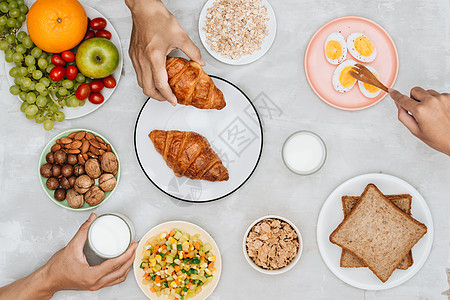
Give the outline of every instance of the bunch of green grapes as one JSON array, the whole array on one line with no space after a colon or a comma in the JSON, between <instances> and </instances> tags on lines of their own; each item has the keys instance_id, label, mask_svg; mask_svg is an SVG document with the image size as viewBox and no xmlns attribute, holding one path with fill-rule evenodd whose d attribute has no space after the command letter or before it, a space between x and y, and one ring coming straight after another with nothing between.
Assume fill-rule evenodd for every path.
<instances>
[{"instance_id":1,"label":"bunch of green grapes","mask_svg":"<svg viewBox=\"0 0 450 300\"><path fill-rule=\"evenodd\" d=\"M26 15L28 11L28 7L24 4L24 0L10 0L6 1L0 1L0 32L2 36L6 35L12 32L12 30L20 28L26 19Z\"/></svg>"},{"instance_id":2,"label":"bunch of green grapes","mask_svg":"<svg viewBox=\"0 0 450 300\"><path fill-rule=\"evenodd\" d=\"M19 17L24 16L29 9L23 4L23 0L9 0L0 2L0 20L4 17L8 16L6 25L8 30L2 32L0 36L0 50L4 51L6 62L16 64L9 70L9 75L14 78L14 84L10 88L10 94L19 96L23 102L20 107L20 110L25 113L27 118L39 124L43 124L44 130L51 130L54 125L54 121L62 122L65 118L64 114L61 110L64 106L75 107L84 105L86 101L81 101L76 98L75 92L79 85L90 80L80 73L78 73L74 81L66 79L56 82L50 79L49 74L55 65L51 63L52 55L42 50L34 45L29 35L23 31L18 31L17 27L21 26L23 18L12 18L17 13L10 14L15 8L10 8L17 6L20 13ZM14 20L14 27L9 27L13 22L8 23L10 19ZM22 5L26 8L21 10Z\"/></svg>"}]
</instances>

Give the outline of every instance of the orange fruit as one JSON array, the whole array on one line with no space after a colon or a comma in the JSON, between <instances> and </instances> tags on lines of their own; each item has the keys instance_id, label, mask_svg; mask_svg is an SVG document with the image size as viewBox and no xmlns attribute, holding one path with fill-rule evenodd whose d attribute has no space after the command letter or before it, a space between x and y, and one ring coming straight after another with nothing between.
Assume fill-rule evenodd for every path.
<instances>
[{"instance_id":1,"label":"orange fruit","mask_svg":"<svg viewBox=\"0 0 450 300\"><path fill-rule=\"evenodd\" d=\"M85 10L77 0L37 0L30 9L27 16L27 26L28 32L32 40L38 47L47 52L54 53L59 53L73 48L79 44L83 39L87 31L88 21Z\"/></svg>"}]
</instances>

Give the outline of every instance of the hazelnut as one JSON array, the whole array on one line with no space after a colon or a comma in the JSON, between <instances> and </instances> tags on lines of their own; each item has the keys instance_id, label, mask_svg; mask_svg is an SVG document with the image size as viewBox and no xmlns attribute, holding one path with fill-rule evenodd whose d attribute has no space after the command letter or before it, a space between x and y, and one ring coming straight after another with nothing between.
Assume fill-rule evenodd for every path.
<instances>
[{"instance_id":1,"label":"hazelnut","mask_svg":"<svg viewBox=\"0 0 450 300\"><path fill-rule=\"evenodd\" d=\"M55 163L52 167L52 173L54 177L57 177L61 175L61 166L56 164Z\"/></svg>"},{"instance_id":2,"label":"hazelnut","mask_svg":"<svg viewBox=\"0 0 450 300\"><path fill-rule=\"evenodd\" d=\"M104 200L105 194L98 186L92 186L86 193L84 196L84 199L89 205L94 206L98 205L99 204Z\"/></svg>"},{"instance_id":3,"label":"hazelnut","mask_svg":"<svg viewBox=\"0 0 450 300\"><path fill-rule=\"evenodd\" d=\"M68 179L69 183L72 189L73 186L74 188L75 182L77 177L75 176L70 176Z\"/></svg>"},{"instance_id":4,"label":"hazelnut","mask_svg":"<svg viewBox=\"0 0 450 300\"><path fill-rule=\"evenodd\" d=\"M45 178L50 178L52 175L53 174L52 169L52 164L48 163L44 164L43 164L40 169L40 174Z\"/></svg>"},{"instance_id":5,"label":"hazelnut","mask_svg":"<svg viewBox=\"0 0 450 300\"><path fill-rule=\"evenodd\" d=\"M55 190L59 187L60 183L59 185L59 181L58 179L54 177L51 177L47 180L46 185L49 190Z\"/></svg>"},{"instance_id":6,"label":"hazelnut","mask_svg":"<svg viewBox=\"0 0 450 300\"><path fill-rule=\"evenodd\" d=\"M82 195L79 193L74 189L70 189L67 191L66 198L68 203L70 207L75 208L80 208L84 203L83 195Z\"/></svg>"},{"instance_id":7,"label":"hazelnut","mask_svg":"<svg viewBox=\"0 0 450 300\"><path fill-rule=\"evenodd\" d=\"M94 180L92 179L87 175L82 175L76 179L74 187L77 192L81 194L85 194L94 183Z\"/></svg>"},{"instance_id":8,"label":"hazelnut","mask_svg":"<svg viewBox=\"0 0 450 300\"><path fill-rule=\"evenodd\" d=\"M66 177L70 177L73 173L73 167L70 165L66 164L62 166L61 171L62 176Z\"/></svg>"},{"instance_id":9,"label":"hazelnut","mask_svg":"<svg viewBox=\"0 0 450 300\"><path fill-rule=\"evenodd\" d=\"M117 172L118 168L118 161L116 155L111 152L105 152L102 156L101 167L104 172L111 173L115 174Z\"/></svg>"},{"instance_id":10,"label":"hazelnut","mask_svg":"<svg viewBox=\"0 0 450 300\"><path fill-rule=\"evenodd\" d=\"M85 171L87 175L93 179L94 179L98 178L101 174L102 173L100 167L100 165L97 159L91 158L92 159L88 159L85 164Z\"/></svg>"},{"instance_id":11,"label":"hazelnut","mask_svg":"<svg viewBox=\"0 0 450 300\"><path fill-rule=\"evenodd\" d=\"M70 184L69 180L65 177L64 177L60 179L60 184L63 189L66 190L70 189L72 186Z\"/></svg>"},{"instance_id":12,"label":"hazelnut","mask_svg":"<svg viewBox=\"0 0 450 300\"><path fill-rule=\"evenodd\" d=\"M85 169L83 165L76 165L74 168L74 175L77 176L77 177L82 175L85 174Z\"/></svg>"},{"instance_id":13,"label":"hazelnut","mask_svg":"<svg viewBox=\"0 0 450 300\"><path fill-rule=\"evenodd\" d=\"M99 186L102 190L106 192L111 191L114 189L117 183L117 181L113 174L106 173L104 174L102 174L99 179Z\"/></svg>"},{"instance_id":14,"label":"hazelnut","mask_svg":"<svg viewBox=\"0 0 450 300\"><path fill-rule=\"evenodd\" d=\"M54 162L54 153L52 152L48 152L50 153L47 153L46 157L46 161L51 164L55 163Z\"/></svg>"},{"instance_id":15,"label":"hazelnut","mask_svg":"<svg viewBox=\"0 0 450 300\"><path fill-rule=\"evenodd\" d=\"M67 154L63 150L59 150L54 153L54 158L55 162L61 165L65 163L67 159Z\"/></svg>"},{"instance_id":16,"label":"hazelnut","mask_svg":"<svg viewBox=\"0 0 450 300\"><path fill-rule=\"evenodd\" d=\"M69 154L67 158L67 163L71 165L76 165L78 163L78 159L76 155L72 154Z\"/></svg>"},{"instance_id":17,"label":"hazelnut","mask_svg":"<svg viewBox=\"0 0 450 300\"><path fill-rule=\"evenodd\" d=\"M55 190L54 194L54 198L58 201L63 201L66 197L66 190L62 188L59 188Z\"/></svg>"}]
</instances>

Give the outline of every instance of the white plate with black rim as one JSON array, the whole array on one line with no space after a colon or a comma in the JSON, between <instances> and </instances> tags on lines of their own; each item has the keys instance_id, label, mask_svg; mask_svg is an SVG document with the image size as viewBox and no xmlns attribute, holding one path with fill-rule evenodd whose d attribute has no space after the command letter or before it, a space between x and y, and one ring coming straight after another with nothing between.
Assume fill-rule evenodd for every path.
<instances>
[{"instance_id":1,"label":"white plate with black rim","mask_svg":"<svg viewBox=\"0 0 450 300\"><path fill-rule=\"evenodd\" d=\"M426 202L417 190L405 181L394 176L378 173L357 176L346 181L337 187L330 195L325 202L319 215L317 226L317 241L321 256L328 267L336 276L348 284L357 288L368 290L382 290L392 288L402 284L414 276L422 267L426 261L431 250L433 239L433 222L430 210ZM370 182L375 184L383 194L409 194L412 196L411 211L411 216L415 219L427 226L427 232L417 243L412 249L413 261L413 265L406 270L402 270L396 269L388 280L384 283L379 280L368 268L344 268L340 267L340 260L342 248L330 242L329 239L330 234L336 229L343 219L343 210L341 197L345 195L359 196Z\"/></svg>"},{"instance_id":2,"label":"white plate with black rim","mask_svg":"<svg viewBox=\"0 0 450 300\"><path fill-rule=\"evenodd\" d=\"M215 84L223 93L227 106L221 110L204 110L189 106L178 105L174 107L167 102L160 102L149 98L140 111L136 122L134 140L137 159L142 169L151 182L164 193L176 199L192 202L205 202L217 200L229 195L238 189L248 180L255 170L261 155L263 143L263 135L261 121L255 108L247 96L235 85L219 77L211 76ZM173 172L166 164L162 157L155 149L153 144L148 135L154 129L189 131L197 132L207 138L213 149L218 154L229 173L229 181L213 182L201 180L192 180L185 177L176 177Z\"/></svg>"},{"instance_id":3,"label":"white plate with black rim","mask_svg":"<svg viewBox=\"0 0 450 300\"><path fill-rule=\"evenodd\" d=\"M204 29L208 9L212 7L217 0L208 0L205 4L200 14L198 27L199 33L200 38L203 45L210 55L211 55L216 59L224 63L232 65L242 65L249 64L259 59L265 55L271 47L275 39L277 26L276 19L274 12L271 6L267 0L261 0L262 3L267 9L269 20L267 25L268 27L269 34L265 37L260 49L255 51L249 55L245 55L237 59L231 59L226 57L211 49L210 45L205 41L207 40L206 33Z\"/></svg>"},{"instance_id":4,"label":"white plate with black rim","mask_svg":"<svg viewBox=\"0 0 450 300\"><path fill-rule=\"evenodd\" d=\"M100 107L106 103L106 102L111 96L117 87L121 76L123 65L123 58L121 44L119 36L115 29L110 22L105 16L95 9L85 4L82 4L88 18L92 19L94 18L101 17L108 21L105 30L110 31L112 36L110 40L118 49L120 58L118 67L112 75L116 81L116 87L111 89L105 88L100 92L103 94L105 100L100 104L94 104L90 102L86 98L85 105L80 107L64 107L62 110L65 116L66 120L79 118L84 116L96 110ZM9 63L5 62L6 74L10 85L14 85L14 78L9 75L9 70L16 65L13 63ZM27 32L26 23L26 21L20 30ZM16 96L21 103L23 101L17 96Z\"/></svg>"}]
</instances>

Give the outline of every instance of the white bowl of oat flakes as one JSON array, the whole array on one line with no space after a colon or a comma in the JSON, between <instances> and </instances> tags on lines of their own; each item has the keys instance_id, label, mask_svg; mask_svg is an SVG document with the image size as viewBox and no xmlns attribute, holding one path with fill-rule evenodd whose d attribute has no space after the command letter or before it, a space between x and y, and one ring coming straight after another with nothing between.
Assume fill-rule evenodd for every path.
<instances>
[{"instance_id":1,"label":"white bowl of oat flakes","mask_svg":"<svg viewBox=\"0 0 450 300\"><path fill-rule=\"evenodd\" d=\"M202 43L208 52L216 59L224 63L234 65L243 65L251 63L262 57L270 48L274 41L276 33L276 20L274 12L272 8L267 0L208 0L201 11L199 19L199 33Z\"/></svg>"},{"instance_id":2,"label":"white bowl of oat flakes","mask_svg":"<svg viewBox=\"0 0 450 300\"><path fill-rule=\"evenodd\" d=\"M264 274L273 275L281 274L288 271L293 268L300 259L303 249L303 241L299 229L290 221L283 217L275 215L267 215L257 219L249 226L244 235L243 242L243 250L244 256L250 265L256 270Z\"/></svg>"}]
</instances>

